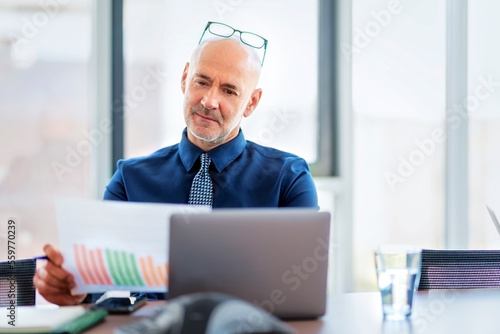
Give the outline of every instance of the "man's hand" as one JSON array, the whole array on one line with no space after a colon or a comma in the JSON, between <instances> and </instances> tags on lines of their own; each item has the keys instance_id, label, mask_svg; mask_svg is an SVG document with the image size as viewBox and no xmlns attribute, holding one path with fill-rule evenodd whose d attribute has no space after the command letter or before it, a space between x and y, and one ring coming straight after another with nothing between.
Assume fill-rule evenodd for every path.
<instances>
[{"instance_id":1,"label":"man's hand","mask_svg":"<svg viewBox=\"0 0 500 334\"><path fill-rule=\"evenodd\" d=\"M38 268L33 279L34 285L41 295L49 302L59 305L73 305L80 304L86 296L86 294L78 295L72 295L71 290L75 285L74 277L68 272L62 268L63 258L62 254L51 245L45 245L43 250L48 258L46 265L40 268Z\"/></svg>"}]
</instances>

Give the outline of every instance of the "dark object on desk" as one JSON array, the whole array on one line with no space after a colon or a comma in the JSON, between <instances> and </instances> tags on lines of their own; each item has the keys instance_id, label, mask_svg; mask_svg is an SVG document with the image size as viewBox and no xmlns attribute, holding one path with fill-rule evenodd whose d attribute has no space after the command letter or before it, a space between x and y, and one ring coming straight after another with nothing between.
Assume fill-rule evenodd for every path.
<instances>
[{"instance_id":1,"label":"dark object on desk","mask_svg":"<svg viewBox=\"0 0 500 334\"><path fill-rule=\"evenodd\" d=\"M169 300L166 306L157 314L150 318L144 319L116 330L114 334L233 334L239 333L256 334L287 334L296 333L293 329L277 318L258 307L245 301L221 293L197 293L179 297Z\"/></svg>"},{"instance_id":2,"label":"dark object on desk","mask_svg":"<svg viewBox=\"0 0 500 334\"><path fill-rule=\"evenodd\" d=\"M469 289L492 288L500 288L500 251L496 250L438 250L422 249L422 261L421 276L418 290L447 289Z\"/></svg>"},{"instance_id":3,"label":"dark object on desk","mask_svg":"<svg viewBox=\"0 0 500 334\"><path fill-rule=\"evenodd\" d=\"M33 279L36 267L36 260L32 259L21 259L23 260L7 261L0 262L0 307L9 307L14 300L17 306L26 306L35 305L35 288L33 284ZM11 286L15 286L15 290L12 290Z\"/></svg>"},{"instance_id":4,"label":"dark object on desk","mask_svg":"<svg viewBox=\"0 0 500 334\"><path fill-rule=\"evenodd\" d=\"M92 307L92 309L102 309L107 311L112 314L124 314L131 313L147 303L147 297L143 295L139 297L112 297L106 298L95 303Z\"/></svg>"}]
</instances>

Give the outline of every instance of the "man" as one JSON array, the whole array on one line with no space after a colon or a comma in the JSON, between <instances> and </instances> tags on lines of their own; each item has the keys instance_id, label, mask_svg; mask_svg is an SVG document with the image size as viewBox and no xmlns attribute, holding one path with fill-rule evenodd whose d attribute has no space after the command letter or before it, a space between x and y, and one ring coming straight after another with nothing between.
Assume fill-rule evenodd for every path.
<instances>
[{"instance_id":1,"label":"man","mask_svg":"<svg viewBox=\"0 0 500 334\"><path fill-rule=\"evenodd\" d=\"M295 155L259 145L245 140L240 128L241 118L250 116L257 107L263 92L257 87L262 63L255 50L243 39L245 32L240 32L240 38L233 36L236 30L223 24L232 30L231 35L222 35L210 30L210 25L220 25L210 22L205 30L220 37L215 39L206 40L199 44L183 71L181 82L181 88L184 95L184 114L186 126L180 143L160 150L146 157L119 161L117 170L107 188L103 199L148 202L183 203L209 205L215 208L226 207L307 207L318 208L316 190L306 162ZM42 296L50 302L61 305L78 304L84 300L85 295L72 296L70 290L75 284L73 277L62 268L63 257L54 247L47 245L44 250L50 261L35 273L34 284ZM192 194L197 183L208 181L209 185L197 186L211 191L199 197ZM205 175L197 181L198 175L204 171Z\"/></svg>"}]
</instances>

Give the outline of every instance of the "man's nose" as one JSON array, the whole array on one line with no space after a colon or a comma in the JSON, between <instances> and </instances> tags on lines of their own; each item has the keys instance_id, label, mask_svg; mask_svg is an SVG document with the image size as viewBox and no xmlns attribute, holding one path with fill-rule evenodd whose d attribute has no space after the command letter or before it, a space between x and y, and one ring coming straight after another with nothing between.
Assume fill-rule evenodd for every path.
<instances>
[{"instance_id":1,"label":"man's nose","mask_svg":"<svg viewBox=\"0 0 500 334\"><path fill-rule=\"evenodd\" d=\"M219 98L220 98L218 89L214 86L212 86L205 94L201 102L204 107L208 109L218 109L219 105Z\"/></svg>"}]
</instances>

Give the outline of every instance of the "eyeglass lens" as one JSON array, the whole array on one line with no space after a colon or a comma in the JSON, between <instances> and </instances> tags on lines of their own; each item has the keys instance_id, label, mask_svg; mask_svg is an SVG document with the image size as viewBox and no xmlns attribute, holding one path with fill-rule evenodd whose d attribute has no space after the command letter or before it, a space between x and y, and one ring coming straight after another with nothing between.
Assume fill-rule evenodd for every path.
<instances>
[{"instance_id":1,"label":"eyeglass lens","mask_svg":"<svg viewBox=\"0 0 500 334\"><path fill-rule=\"evenodd\" d=\"M263 38L255 34L247 32L239 32L241 40L245 43L255 48L261 48L264 46L264 42ZM213 34L223 37L231 37L236 30L229 26L223 24L215 23L211 23L209 27L209 31Z\"/></svg>"},{"instance_id":2,"label":"eyeglass lens","mask_svg":"<svg viewBox=\"0 0 500 334\"><path fill-rule=\"evenodd\" d=\"M223 37L229 37L233 34L235 30L227 25L215 23L211 23L209 27L209 31L213 34Z\"/></svg>"}]
</instances>

